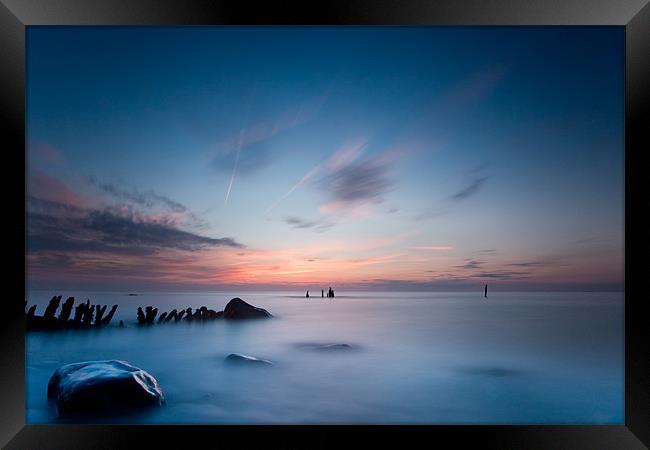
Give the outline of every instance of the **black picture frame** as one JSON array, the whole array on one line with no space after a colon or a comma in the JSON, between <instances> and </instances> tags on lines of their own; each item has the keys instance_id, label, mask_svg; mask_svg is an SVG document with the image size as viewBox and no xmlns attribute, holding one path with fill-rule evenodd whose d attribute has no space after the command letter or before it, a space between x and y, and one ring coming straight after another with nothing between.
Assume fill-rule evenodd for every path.
<instances>
[{"instance_id":1,"label":"black picture frame","mask_svg":"<svg viewBox=\"0 0 650 450\"><path fill-rule=\"evenodd\" d=\"M650 122L650 7L647 0L564 0L560 2L493 0L348 0L307 2L227 0L0 0L0 98L2 117L7 130L2 137L5 160L5 192L11 192L10 212L5 223L12 223L4 240L12 244L10 253L5 256L5 276L12 289L2 305L1 376L0 390L1 414L0 444L9 449L72 448L127 448L143 442L150 448L181 445L220 446L232 442L243 448L255 442L274 447L297 447L336 446L349 443L352 436L363 435L365 445L454 442L454 447L469 444L483 448L572 449L646 448L650 442L650 353L646 342L647 299L640 295L639 280L631 270L643 263L637 232L646 224L639 202L643 200L640 155L648 149ZM625 146L625 379L625 424L618 426L460 426L159 426L25 425L25 344L24 311L25 271L21 276L17 262L26 254L19 238L25 224L25 202L17 188L25 171L25 30L29 25L247 25L314 24L351 25L609 25L626 27Z\"/></svg>"}]
</instances>

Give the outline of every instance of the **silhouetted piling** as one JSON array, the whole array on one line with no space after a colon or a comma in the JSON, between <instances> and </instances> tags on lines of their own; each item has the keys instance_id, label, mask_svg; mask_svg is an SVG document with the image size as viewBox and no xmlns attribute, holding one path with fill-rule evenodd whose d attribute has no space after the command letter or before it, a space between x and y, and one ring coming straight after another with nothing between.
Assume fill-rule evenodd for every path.
<instances>
[{"instance_id":1,"label":"silhouetted piling","mask_svg":"<svg viewBox=\"0 0 650 450\"><path fill-rule=\"evenodd\" d=\"M168 322L177 317L178 313L176 309L173 309L167 316L165 320L165 322Z\"/></svg>"},{"instance_id":2,"label":"silhouetted piling","mask_svg":"<svg viewBox=\"0 0 650 450\"><path fill-rule=\"evenodd\" d=\"M118 305L113 305L107 316L102 319L102 325L108 325L112 319L118 307Z\"/></svg>"},{"instance_id":3,"label":"silhouetted piling","mask_svg":"<svg viewBox=\"0 0 650 450\"><path fill-rule=\"evenodd\" d=\"M181 321L190 322L202 322L219 319L223 319L223 311L216 311L205 306L193 309L189 307L180 311L174 309L169 312L162 312L157 321L153 322L159 309L148 305L143 312L142 307L138 307L136 317L139 325L158 323L159 324L170 322L177 322Z\"/></svg>"},{"instance_id":4,"label":"silhouetted piling","mask_svg":"<svg viewBox=\"0 0 650 450\"><path fill-rule=\"evenodd\" d=\"M70 317L72 310L74 302L74 297L68 297L64 303L61 309L61 312L59 316L59 319L63 321L67 321Z\"/></svg>"},{"instance_id":5,"label":"silhouetted piling","mask_svg":"<svg viewBox=\"0 0 650 450\"><path fill-rule=\"evenodd\" d=\"M91 304L90 301L91 300L87 300L83 318L82 323L87 326L88 326L92 323L94 314L94 309Z\"/></svg>"},{"instance_id":6,"label":"silhouetted piling","mask_svg":"<svg viewBox=\"0 0 650 450\"><path fill-rule=\"evenodd\" d=\"M136 316L138 323L139 324L141 325L145 323L145 316L143 311L141 307L138 307L137 310Z\"/></svg>"},{"instance_id":7,"label":"silhouetted piling","mask_svg":"<svg viewBox=\"0 0 650 450\"><path fill-rule=\"evenodd\" d=\"M102 323L102 319L107 307L105 304L102 308L100 305L96 305L95 325L99 325Z\"/></svg>"},{"instance_id":8,"label":"silhouetted piling","mask_svg":"<svg viewBox=\"0 0 650 450\"><path fill-rule=\"evenodd\" d=\"M55 313L60 303L62 296L53 296L48 305L43 316L45 319L49 319L54 318Z\"/></svg>"}]
</instances>

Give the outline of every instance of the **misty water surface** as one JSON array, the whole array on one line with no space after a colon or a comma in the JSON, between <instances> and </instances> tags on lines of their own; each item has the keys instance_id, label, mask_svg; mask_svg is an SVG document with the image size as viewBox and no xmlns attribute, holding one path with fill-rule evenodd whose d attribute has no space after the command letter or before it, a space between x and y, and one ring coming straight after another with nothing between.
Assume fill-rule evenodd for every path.
<instances>
[{"instance_id":1,"label":"misty water surface","mask_svg":"<svg viewBox=\"0 0 650 450\"><path fill-rule=\"evenodd\" d=\"M26 342L27 423L57 423L61 421L46 398L47 382L57 366L87 360L122 359L155 375L168 400L166 406L135 415L114 417L117 423L202 423L206 424L407 423L623 423L624 402L623 293L492 293L486 301L480 293L340 293L335 299L305 298L300 292L234 293L144 293L132 298L123 293L57 292L65 298L71 294L78 300L120 305L110 327L104 329L55 332L29 332ZM202 306L220 310L235 295L274 314L274 319L248 322L167 323L141 327L135 324L136 306L156 305L161 311ZM275 366L232 366L223 361L229 353L242 353L273 361ZM39 303L38 315L55 292L31 291L28 296L29 304ZM350 347L321 350L313 345L347 343ZM116 327L121 318L126 327Z\"/></svg>"}]
</instances>

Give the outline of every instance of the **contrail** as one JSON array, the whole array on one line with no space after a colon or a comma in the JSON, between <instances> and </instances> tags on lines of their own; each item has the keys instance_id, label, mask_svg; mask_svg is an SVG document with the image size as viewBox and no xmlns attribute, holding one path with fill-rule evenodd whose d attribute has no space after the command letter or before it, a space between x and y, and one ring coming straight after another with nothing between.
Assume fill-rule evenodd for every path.
<instances>
[{"instance_id":1,"label":"contrail","mask_svg":"<svg viewBox=\"0 0 650 450\"><path fill-rule=\"evenodd\" d=\"M293 186L284 194L273 203L264 213L267 214L276 206L283 200L286 198L294 191L305 182L307 181L317 173L320 168L321 164L318 164L309 171Z\"/></svg>"},{"instance_id":2,"label":"contrail","mask_svg":"<svg viewBox=\"0 0 650 450\"><path fill-rule=\"evenodd\" d=\"M241 129L236 152L236 157L235 162L231 176L225 199L226 205L228 202L233 183L235 175L238 165L239 156L243 141L243 138L245 131L244 129Z\"/></svg>"},{"instance_id":3,"label":"contrail","mask_svg":"<svg viewBox=\"0 0 650 450\"><path fill-rule=\"evenodd\" d=\"M282 201L305 182L311 178L324 166L326 170L330 171L334 170L338 170L342 167L348 165L358 157L367 145L367 141L353 147L340 149L336 151L327 159L321 162L315 166L309 171L293 186L283 195L277 200L265 211L265 216L269 212Z\"/></svg>"},{"instance_id":4,"label":"contrail","mask_svg":"<svg viewBox=\"0 0 650 450\"><path fill-rule=\"evenodd\" d=\"M225 199L225 204L227 204L229 199L230 194L238 165L239 157L242 146L244 142L245 128L241 128L240 131L239 139L236 152L236 157L235 162L231 176ZM257 86L257 80L254 84L247 103L246 112L244 124L246 126L247 119L249 115L251 103L255 94Z\"/></svg>"}]
</instances>

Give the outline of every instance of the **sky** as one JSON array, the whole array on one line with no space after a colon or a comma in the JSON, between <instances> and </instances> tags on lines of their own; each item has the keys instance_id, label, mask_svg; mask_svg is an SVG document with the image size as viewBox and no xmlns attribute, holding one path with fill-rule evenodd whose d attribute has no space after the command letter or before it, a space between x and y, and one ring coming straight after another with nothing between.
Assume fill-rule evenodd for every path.
<instances>
[{"instance_id":1,"label":"sky","mask_svg":"<svg viewBox=\"0 0 650 450\"><path fill-rule=\"evenodd\" d=\"M340 290L480 290L486 282L495 290L621 290L624 282L624 29L620 27L32 27L27 28L26 257L29 289L162 290L336 289Z\"/></svg>"}]
</instances>

